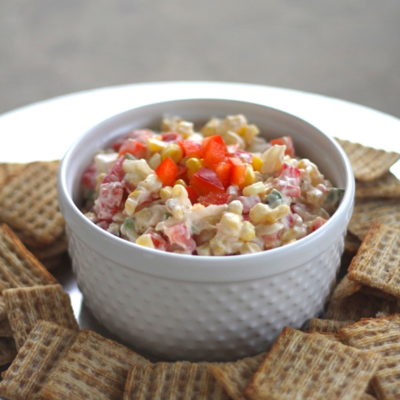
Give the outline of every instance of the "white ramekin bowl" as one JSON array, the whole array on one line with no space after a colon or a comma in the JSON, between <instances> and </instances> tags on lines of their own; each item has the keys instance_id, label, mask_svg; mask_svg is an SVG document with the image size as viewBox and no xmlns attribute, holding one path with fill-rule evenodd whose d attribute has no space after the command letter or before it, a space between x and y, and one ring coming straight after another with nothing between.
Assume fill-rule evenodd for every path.
<instances>
[{"instance_id":1,"label":"white ramekin bowl","mask_svg":"<svg viewBox=\"0 0 400 400\"><path fill-rule=\"evenodd\" d=\"M284 326L300 327L308 318L318 315L334 283L342 254L345 231L352 212L354 193L354 179L348 159L335 141L301 119L280 111L262 105L222 99L185 99L146 105L117 115L99 124L88 131L70 148L62 161L59 176L59 195L61 208L66 221L74 272L86 303L98 320L125 343L129 343L136 349L163 359L228 360L264 351ZM325 225L305 238L283 247L254 254L224 257L190 256L164 252L142 247L114 236L91 223L79 210L80 182L82 173L96 152L132 128L158 127L163 114L178 115L195 122L204 122L211 117L243 113L268 138L289 135L293 137L297 153L312 160L335 185L346 190L338 209Z\"/></svg>"}]
</instances>

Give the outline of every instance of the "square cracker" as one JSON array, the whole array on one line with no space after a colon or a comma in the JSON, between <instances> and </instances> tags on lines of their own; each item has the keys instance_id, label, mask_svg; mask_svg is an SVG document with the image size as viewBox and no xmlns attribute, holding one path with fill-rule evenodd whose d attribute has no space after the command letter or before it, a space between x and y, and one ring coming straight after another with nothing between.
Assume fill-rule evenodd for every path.
<instances>
[{"instance_id":1,"label":"square cracker","mask_svg":"<svg viewBox=\"0 0 400 400\"><path fill-rule=\"evenodd\" d=\"M40 321L34 327L13 362L3 375L3 379L0 383L0 396L14 400L32 400L39 399L38 393L45 382L50 372L57 364L64 354L66 350L72 343L76 335L75 331L60 327L50 322Z\"/></svg>"},{"instance_id":2,"label":"square cracker","mask_svg":"<svg viewBox=\"0 0 400 400\"><path fill-rule=\"evenodd\" d=\"M336 139L345 151L350 160L356 178L361 181L370 181L378 178L385 174L396 161L400 159L400 154L393 152L389 152L369 147L356 143L341 139L336 138Z\"/></svg>"},{"instance_id":3,"label":"square cracker","mask_svg":"<svg viewBox=\"0 0 400 400\"><path fill-rule=\"evenodd\" d=\"M358 201L355 205L353 214L348 227L349 231L360 239L363 239L371 226L372 223L379 223L396 227L400 227L400 214L399 199L368 199L366 200Z\"/></svg>"},{"instance_id":4,"label":"square cracker","mask_svg":"<svg viewBox=\"0 0 400 400\"><path fill-rule=\"evenodd\" d=\"M400 315L372 319L364 319L358 322L343 328L339 331L339 335L346 343L359 349L372 351L382 356L382 360L377 371L372 381L373 388L378 395L379 399L400 399L400 393Z\"/></svg>"},{"instance_id":5,"label":"square cracker","mask_svg":"<svg viewBox=\"0 0 400 400\"><path fill-rule=\"evenodd\" d=\"M0 163L0 187L6 184L12 177L20 172L24 168L28 165L24 163Z\"/></svg>"},{"instance_id":6,"label":"square cracker","mask_svg":"<svg viewBox=\"0 0 400 400\"><path fill-rule=\"evenodd\" d=\"M149 364L148 360L127 348L92 331L82 330L78 335L75 341L58 364L51 372L39 395L48 400L104 400L120 400L123 395L125 381L129 370L134 364Z\"/></svg>"},{"instance_id":7,"label":"square cracker","mask_svg":"<svg viewBox=\"0 0 400 400\"><path fill-rule=\"evenodd\" d=\"M370 293L364 293L364 288L360 283L350 280L347 275L338 283L328 303L327 309L323 318L341 321L356 321L365 317L375 317L379 313L392 314L399 311L398 303L395 298L387 296L377 296Z\"/></svg>"},{"instance_id":8,"label":"square cracker","mask_svg":"<svg viewBox=\"0 0 400 400\"><path fill-rule=\"evenodd\" d=\"M352 323L354 321L342 321L327 319L326 319L313 318L309 320L308 325L308 331L311 332L327 332L334 333L338 332L341 328Z\"/></svg>"},{"instance_id":9,"label":"square cracker","mask_svg":"<svg viewBox=\"0 0 400 400\"><path fill-rule=\"evenodd\" d=\"M8 224L23 234L22 240L38 246L51 244L64 232L64 220L60 212L58 204L57 185L57 173L59 162L37 162L29 164L7 182L7 184L0 188L0 219Z\"/></svg>"},{"instance_id":10,"label":"square cracker","mask_svg":"<svg viewBox=\"0 0 400 400\"><path fill-rule=\"evenodd\" d=\"M38 286L8 289L3 292L3 296L6 303L7 315L16 345L17 349L21 347L25 341L31 330L39 320L43 320L55 323L69 329L79 330L79 327L74 316L70 300L69 295L63 291L61 285L57 285Z\"/></svg>"},{"instance_id":11,"label":"square cracker","mask_svg":"<svg viewBox=\"0 0 400 400\"><path fill-rule=\"evenodd\" d=\"M364 352L342 344L337 341L331 340L318 333L306 333L289 328L285 328L263 361L244 392L250 399L289 400L297 398L312 400L340 399L345 400L357 399L364 393L379 364L380 357L371 352Z\"/></svg>"},{"instance_id":12,"label":"square cracker","mask_svg":"<svg viewBox=\"0 0 400 400\"><path fill-rule=\"evenodd\" d=\"M54 284L58 282L37 259L29 252L16 235L5 223L0 226L0 293L5 289L17 287L24 287L29 286Z\"/></svg>"},{"instance_id":13,"label":"square cracker","mask_svg":"<svg viewBox=\"0 0 400 400\"><path fill-rule=\"evenodd\" d=\"M4 318L6 319L0 320L0 338L11 338L12 336L12 332L7 318Z\"/></svg>"},{"instance_id":14,"label":"square cracker","mask_svg":"<svg viewBox=\"0 0 400 400\"><path fill-rule=\"evenodd\" d=\"M256 371L265 355L264 353L251 357L247 357L234 362L212 363L207 367L211 373L233 400L246 400L246 397L242 394L251 377Z\"/></svg>"},{"instance_id":15,"label":"square cracker","mask_svg":"<svg viewBox=\"0 0 400 400\"><path fill-rule=\"evenodd\" d=\"M123 400L149 400L154 399L173 400L177 399L184 400L206 400L210 399L219 400L227 400L230 398L216 381L209 371L204 363L176 362L174 363L159 363L146 366L140 365L136 365L131 368L126 381Z\"/></svg>"},{"instance_id":16,"label":"square cracker","mask_svg":"<svg viewBox=\"0 0 400 400\"><path fill-rule=\"evenodd\" d=\"M373 224L364 239L355 257L353 258L349 268L348 275L349 279L370 287L378 289L393 296L400 297L400 228L393 227L377 224Z\"/></svg>"},{"instance_id":17,"label":"square cracker","mask_svg":"<svg viewBox=\"0 0 400 400\"><path fill-rule=\"evenodd\" d=\"M7 338L1 337L0 340L0 367L13 361L17 353L14 342L12 338Z\"/></svg>"},{"instance_id":18,"label":"square cracker","mask_svg":"<svg viewBox=\"0 0 400 400\"><path fill-rule=\"evenodd\" d=\"M381 177L375 180L367 182L356 182L356 198L389 198L400 197L400 180L396 176L389 172L388 172Z\"/></svg>"}]
</instances>

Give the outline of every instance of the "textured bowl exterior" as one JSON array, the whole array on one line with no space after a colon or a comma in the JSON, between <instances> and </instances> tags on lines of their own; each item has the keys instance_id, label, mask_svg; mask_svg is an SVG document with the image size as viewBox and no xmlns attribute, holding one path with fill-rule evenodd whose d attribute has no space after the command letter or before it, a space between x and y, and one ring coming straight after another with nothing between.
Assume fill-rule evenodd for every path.
<instances>
[{"instance_id":1,"label":"textured bowl exterior","mask_svg":"<svg viewBox=\"0 0 400 400\"><path fill-rule=\"evenodd\" d=\"M85 134L67 153L60 167L59 191L60 205L65 218L74 272L86 303L97 319L123 342L142 352L164 359L211 360L231 360L265 351L284 326L301 327L305 321L320 312L334 284L342 253L345 233L352 212L354 193L354 180L348 160L336 143L312 126L297 118L262 105L224 100L192 100L154 104L126 112L100 124ZM79 185L81 174L96 150L127 130L133 119L136 127L149 126L150 119L166 110L177 115L204 118L212 116L211 110L218 110L222 114L242 112L262 129L270 130L277 136L288 134L293 136L296 147L319 165L332 181L346 189L344 199L332 218L319 229L303 239L280 248L249 255L222 257L187 256L144 248L116 237L94 225L80 212L76 204L79 200Z\"/></svg>"},{"instance_id":2,"label":"textured bowl exterior","mask_svg":"<svg viewBox=\"0 0 400 400\"><path fill-rule=\"evenodd\" d=\"M193 282L165 279L147 274L116 264L111 254L107 256L94 251L76 233L70 233L70 250L75 274L88 306L101 323L125 342L134 345L135 349L162 359L219 360L231 360L265 351L284 326L301 327L306 320L318 314L321 310L334 282L343 247L343 234L329 248L311 260L283 273L264 278L237 282Z\"/></svg>"}]
</instances>

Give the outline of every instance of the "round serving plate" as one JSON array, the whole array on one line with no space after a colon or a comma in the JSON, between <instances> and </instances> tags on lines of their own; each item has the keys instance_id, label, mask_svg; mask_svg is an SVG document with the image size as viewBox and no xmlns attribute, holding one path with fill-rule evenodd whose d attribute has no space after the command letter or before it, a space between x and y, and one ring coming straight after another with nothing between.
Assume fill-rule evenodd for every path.
<instances>
[{"instance_id":1,"label":"round serving plate","mask_svg":"<svg viewBox=\"0 0 400 400\"><path fill-rule=\"evenodd\" d=\"M1 145L0 150L0 162L22 162L61 159L68 148L77 138L91 127L113 115L132 108L156 102L189 98L223 98L231 100L249 101L280 109L297 116L329 135L390 151L400 152L400 119L364 106L330 97L288 89L240 83L218 82L154 82L103 88L71 94L36 103L11 111L0 116ZM107 336L112 336L92 316L85 305L70 268L60 267L54 273L70 295L73 308L81 327L93 329ZM400 162L390 169L400 178Z\"/></svg>"}]
</instances>

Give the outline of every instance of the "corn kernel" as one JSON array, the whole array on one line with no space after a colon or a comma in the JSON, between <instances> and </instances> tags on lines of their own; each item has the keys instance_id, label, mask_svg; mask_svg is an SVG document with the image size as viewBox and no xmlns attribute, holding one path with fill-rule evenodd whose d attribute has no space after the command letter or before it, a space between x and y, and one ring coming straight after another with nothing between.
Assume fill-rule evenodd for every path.
<instances>
[{"instance_id":1,"label":"corn kernel","mask_svg":"<svg viewBox=\"0 0 400 400\"><path fill-rule=\"evenodd\" d=\"M181 160L183 156L183 152L181 148L178 144L172 143L170 143L162 150L161 155L161 159L163 160L168 157L170 158L177 163Z\"/></svg>"},{"instance_id":2,"label":"corn kernel","mask_svg":"<svg viewBox=\"0 0 400 400\"><path fill-rule=\"evenodd\" d=\"M172 187L170 186L166 186L161 188L159 193L160 195L161 200L165 201L172 197Z\"/></svg>"},{"instance_id":3,"label":"corn kernel","mask_svg":"<svg viewBox=\"0 0 400 400\"><path fill-rule=\"evenodd\" d=\"M250 164L246 164L245 178L244 182L244 186L247 186L253 184L255 181L255 173L253 168Z\"/></svg>"},{"instance_id":4,"label":"corn kernel","mask_svg":"<svg viewBox=\"0 0 400 400\"><path fill-rule=\"evenodd\" d=\"M261 247L258 244L249 242L244 242L246 243L243 243L240 249L240 253L242 254L246 254L258 252L262 251Z\"/></svg>"},{"instance_id":5,"label":"corn kernel","mask_svg":"<svg viewBox=\"0 0 400 400\"><path fill-rule=\"evenodd\" d=\"M260 156L253 155L252 161L252 165L255 171L261 171L262 165L263 165L263 161Z\"/></svg>"},{"instance_id":6,"label":"corn kernel","mask_svg":"<svg viewBox=\"0 0 400 400\"><path fill-rule=\"evenodd\" d=\"M143 234L136 239L135 243L140 245L143 246L151 248L155 248L155 247L150 234Z\"/></svg>"},{"instance_id":7,"label":"corn kernel","mask_svg":"<svg viewBox=\"0 0 400 400\"><path fill-rule=\"evenodd\" d=\"M243 211L243 204L238 200L234 200L228 204L228 212L240 215L242 215Z\"/></svg>"},{"instance_id":8,"label":"corn kernel","mask_svg":"<svg viewBox=\"0 0 400 400\"><path fill-rule=\"evenodd\" d=\"M182 185L184 187L188 186L187 185L186 183L183 179L179 179L175 181L174 185Z\"/></svg>"},{"instance_id":9,"label":"corn kernel","mask_svg":"<svg viewBox=\"0 0 400 400\"><path fill-rule=\"evenodd\" d=\"M267 189L266 188L265 184L262 182L257 182L247 186L243 189L243 195L247 196L254 195L259 195L263 196L266 192Z\"/></svg>"},{"instance_id":10,"label":"corn kernel","mask_svg":"<svg viewBox=\"0 0 400 400\"><path fill-rule=\"evenodd\" d=\"M222 216L220 223L221 227L222 227L229 230L234 234L240 231L242 224L242 220L241 216L238 215L233 213L227 212Z\"/></svg>"},{"instance_id":11,"label":"corn kernel","mask_svg":"<svg viewBox=\"0 0 400 400\"><path fill-rule=\"evenodd\" d=\"M159 153L157 152L158 153L154 153L150 158L148 162L149 166L154 170L160 165L161 161L161 157Z\"/></svg>"},{"instance_id":12,"label":"corn kernel","mask_svg":"<svg viewBox=\"0 0 400 400\"><path fill-rule=\"evenodd\" d=\"M191 178L193 174L197 172L202 166L202 162L199 158L193 157L191 157L186 160L185 164L187 168L187 174L189 178Z\"/></svg>"},{"instance_id":13,"label":"corn kernel","mask_svg":"<svg viewBox=\"0 0 400 400\"><path fill-rule=\"evenodd\" d=\"M182 196L187 197L188 195L186 190L184 186L179 184L176 184L172 189L172 197L180 197Z\"/></svg>"},{"instance_id":14,"label":"corn kernel","mask_svg":"<svg viewBox=\"0 0 400 400\"><path fill-rule=\"evenodd\" d=\"M197 251L198 255L204 256L208 256L212 254L211 253L210 246L208 244L204 244L197 247Z\"/></svg>"},{"instance_id":15,"label":"corn kernel","mask_svg":"<svg viewBox=\"0 0 400 400\"><path fill-rule=\"evenodd\" d=\"M270 224L274 223L281 218L289 213L290 209L288 205L280 205L272 210L267 204L259 203L252 207L249 214L250 221L255 224L265 223Z\"/></svg>"},{"instance_id":16,"label":"corn kernel","mask_svg":"<svg viewBox=\"0 0 400 400\"><path fill-rule=\"evenodd\" d=\"M242 226L239 238L243 241L246 242L253 240L256 236L255 229L254 225L253 225L248 221L244 221Z\"/></svg>"},{"instance_id":17,"label":"corn kernel","mask_svg":"<svg viewBox=\"0 0 400 400\"><path fill-rule=\"evenodd\" d=\"M148 139L147 143L148 149L152 152L159 152L166 148L168 144L165 142L161 140L154 137L152 137Z\"/></svg>"}]
</instances>

